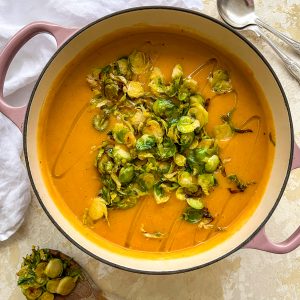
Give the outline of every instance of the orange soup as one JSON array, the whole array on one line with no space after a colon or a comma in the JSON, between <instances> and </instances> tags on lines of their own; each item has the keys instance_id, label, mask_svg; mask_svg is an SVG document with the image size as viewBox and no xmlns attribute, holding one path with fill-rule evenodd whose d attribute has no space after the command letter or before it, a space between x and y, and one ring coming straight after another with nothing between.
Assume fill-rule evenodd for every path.
<instances>
[{"instance_id":1,"label":"orange soup","mask_svg":"<svg viewBox=\"0 0 300 300\"><path fill-rule=\"evenodd\" d=\"M45 102L40 118L39 141L39 153L45 180L57 205L65 216L73 223L80 221L79 230L88 230L93 234L118 246L140 251L167 253L193 247L211 247L239 229L257 207L266 186L274 154L274 132L271 114L266 101L248 68L236 58L216 46L191 35L164 30L142 29L115 35L113 39L103 39L87 49L67 66L56 81ZM130 154L130 159L116 159L116 147ZM136 65L135 59L139 60L143 65ZM142 117L138 120L137 111Z\"/></svg>"}]
</instances>

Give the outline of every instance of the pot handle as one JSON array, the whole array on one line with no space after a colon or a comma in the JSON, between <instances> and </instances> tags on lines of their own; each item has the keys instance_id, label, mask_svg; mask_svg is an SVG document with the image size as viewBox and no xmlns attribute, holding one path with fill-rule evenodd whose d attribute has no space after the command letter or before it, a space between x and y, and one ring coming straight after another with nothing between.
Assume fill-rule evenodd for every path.
<instances>
[{"instance_id":1,"label":"pot handle","mask_svg":"<svg viewBox=\"0 0 300 300\"><path fill-rule=\"evenodd\" d=\"M244 248L255 249L278 254L288 253L300 246L300 225L293 234L289 238L284 241L280 243L274 243L270 241L266 234L264 227L257 233L253 239L244 246ZM300 149L298 145L294 142L294 154L292 164L292 169L300 168Z\"/></svg>"},{"instance_id":2,"label":"pot handle","mask_svg":"<svg viewBox=\"0 0 300 300\"><path fill-rule=\"evenodd\" d=\"M44 22L33 22L24 27L14 35L8 43L3 49L0 54L0 111L7 117L22 131L23 127L24 120L27 107L27 104L19 107L13 107L8 104L4 101L3 92L4 83L6 74L9 66L12 60L16 54L24 44L37 34L42 33L48 33L52 35L55 39L58 47L60 47L66 39L73 35L78 29L76 28L69 28L60 26L55 24Z\"/></svg>"}]
</instances>

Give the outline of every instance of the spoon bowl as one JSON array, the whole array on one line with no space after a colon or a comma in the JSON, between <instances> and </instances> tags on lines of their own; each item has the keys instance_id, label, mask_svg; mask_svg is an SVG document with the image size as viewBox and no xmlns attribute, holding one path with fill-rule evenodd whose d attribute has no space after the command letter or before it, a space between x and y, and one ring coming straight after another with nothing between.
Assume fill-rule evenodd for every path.
<instances>
[{"instance_id":1,"label":"spoon bowl","mask_svg":"<svg viewBox=\"0 0 300 300\"><path fill-rule=\"evenodd\" d=\"M255 21L257 18L254 11L254 5L253 1L249 0L217 0L217 7L220 15L225 22L231 26L237 29L243 29L250 25L255 25L256 23Z\"/></svg>"}]
</instances>

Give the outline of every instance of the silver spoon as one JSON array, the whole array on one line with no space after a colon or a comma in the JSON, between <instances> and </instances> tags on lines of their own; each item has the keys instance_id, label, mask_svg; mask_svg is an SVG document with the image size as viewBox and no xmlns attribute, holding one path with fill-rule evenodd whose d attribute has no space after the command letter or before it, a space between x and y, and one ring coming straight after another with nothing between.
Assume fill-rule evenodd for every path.
<instances>
[{"instance_id":1,"label":"silver spoon","mask_svg":"<svg viewBox=\"0 0 300 300\"><path fill-rule=\"evenodd\" d=\"M248 29L253 31L267 42L283 61L285 66L288 70L300 84L300 66L295 61L285 54L272 42L268 38L261 30L261 26L262 27L270 31L290 45L296 52L300 54L300 43L297 42L283 34L266 24L262 21L255 15L254 8L254 4L253 0L217 0L217 7L220 15L225 22L229 25L236 29Z\"/></svg>"}]
</instances>

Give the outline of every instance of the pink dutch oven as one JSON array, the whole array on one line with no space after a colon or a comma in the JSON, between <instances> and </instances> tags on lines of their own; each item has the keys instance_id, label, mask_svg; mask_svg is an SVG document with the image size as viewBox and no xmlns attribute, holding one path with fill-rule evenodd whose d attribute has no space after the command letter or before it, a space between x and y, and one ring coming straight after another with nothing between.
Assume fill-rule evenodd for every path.
<instances>
[{"instance_id":1,"label":"pink dutch oven","mask_svg":"<svg viewBox=\"0 0 300 300\"><path fill-rule=\"evenodd\" d=\"M41 205L50 219L69 240L85 252L97 259L114 266L131 271L152 274L167 274L191 270L208 265L221 259L241 248L251 248L279 254L290 252L300 245L300 227L287 239L281 243L274 243L269 240L265 232L264 226L277 206L286 186L291 170L300 167L300 149L294 142L293 126L289 107L282 87L274 71L261 53L248 41L242 36L227 26L208 16L192 11L177 8L165 7L143 7L123 11L107 16L92 23L81 29L68 28L45 22L34 22L21 29L9 42L0 54L0 111L15 123L24 135L24 150L27 168L33 189ZM191 31L208 40L213 40L214 44L226 45L226 50L234 54L249 65L258 82L264 82L262 89L269 103L275 122L276 137L277 141L274 162L267 187L259 205L253 214L240 230L224 241L208 251L187 256L165 259L136 258L113 252L93 243L75 229L64 217L54 203L43 181L43 177L39 165L37 150L37 134L39 114L44 101L53 82L62 69L79 53L94 41L119 29L137 24L147 24L153 26L168 27L172 26L181 27ZM44 68L35 86L28 104L21 107L12 107L3 100L3 87L6 73L11 61L19 49L30 39L40 33L50 33L56 40L58 49Z\"/></svg>"}]
</instances>

